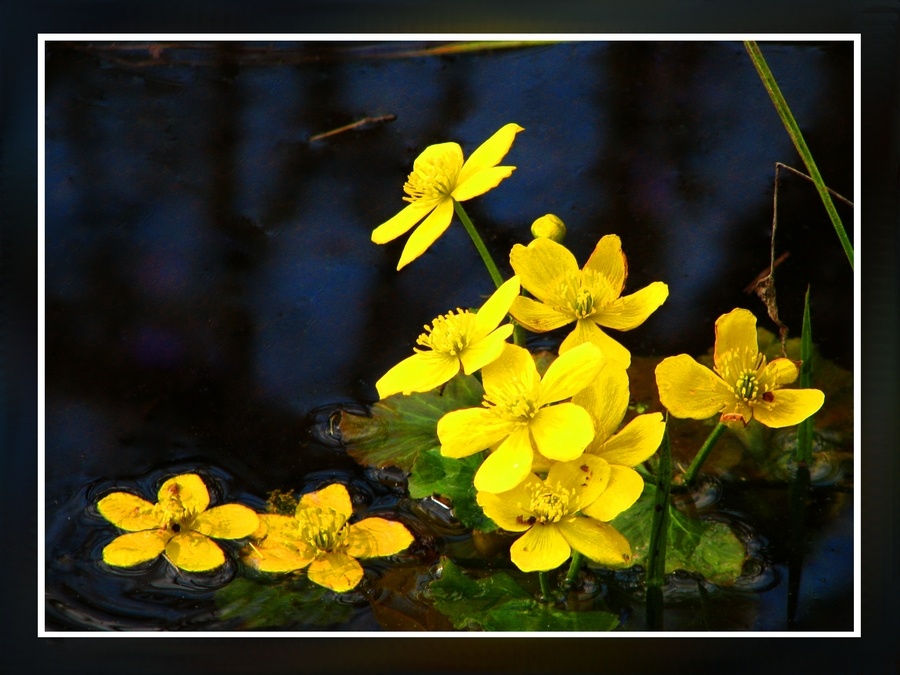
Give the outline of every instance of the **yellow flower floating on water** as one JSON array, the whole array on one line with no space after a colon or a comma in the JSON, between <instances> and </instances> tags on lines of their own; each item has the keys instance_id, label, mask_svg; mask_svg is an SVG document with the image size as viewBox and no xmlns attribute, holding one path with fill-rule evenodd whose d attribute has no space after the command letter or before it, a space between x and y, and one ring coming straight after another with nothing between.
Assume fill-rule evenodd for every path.
<instances>
[{"instance_id":1,"label":"yellow flower floating on water","mask_svg":"<svg viewBox=\"0 0 900 675\"><path fill-rule=\"evenodd\" d=\"M415 349L417 353L391 368L375 385L381 399L396 393L426 392L447 382L462 369L467 374L472 374L500 356L508 337L513 333L513 324L498 326L506 316L513 301L520 289L518 277L514 277L501 285L477 312L458 310L436 318L417 341L424 349Z\"/></svg>"},{"instance_id":2,"label":"yellow flower floating on water","mask_svg":"<svg viewBox=\"0 0 900 675\"><path fill-rule=\"evenodd\" d=\"M610 476L610 467L605 461L587 453L577 460L553 463L544 481L532 473L512 490L497 494L478 491L476 498L484 513L503 529L514 532L525 532L512 545L510 551L511 560L522 571L547 571L557 568L569 558L573 549L599 564L614 567L626 566L632 557L629 542L616 530L608 524L584 515L583 507L597 500L607 487Z\"/></svg>"},{"instance_id":3,"label":"yellow flower floating on water","mask_svg":"<svg viewBox=\"0 0 900 675\"><path fill-rule=\"evenodd\" d=\"M637 415L622 429L618 430L627 410L630 398L628 375L620 365L610 362L605 366L593 383L572 398L572 402L585 408L591 416L595 429L595 437L585 451L609 465L610 477L605 489L597 499L582 509L584 514L602 521L609 521L633 505L642 494L644 487L644 480L633 467L643 462L653 455L659 447L665 431L665 422L660 412Z\"/></svg>"},{"instance_id":4,"label":"yellow flower floating on water","mask_svg":"<svg viewBox=\"0 0 900 675\"><path fill-rule=\"evenodd\" d=\"M461 147L453 141L429 146L418 156L403 188L407 195L403 199L411 203L392 218L376 228L372 233L371 240L377 244L385 244L404 234L423 219L406 243L397 267L398 270L423 254L428 248L449 226L454 212L454 202L462 202L485 193L511 175L515 166L497 166L510 149L516 134L524 129L518 125L510 123L505 125L479 147L464 162Z\"/></svg>"},{"instance_id":5,"label":"yellow flower floating on water","mask_svg":"<svg viewBox=\"0 0 900 675\"><path fill-rule=\"evenodd\" d=\"M373 516L348 525L348 520L352 514L352 505L348 491L343 485L334 484L301 497L294 516L278 515L260 515L261 526L253 538L260 540L251 546L245 558L246 563L263 572L280 573L307 568L307 575L310 581L338 592L345 592L357 586L363 576L363 570L357 559L392 555L405 549L413 542L413 537L402 523Z\"/></svg>"},{"instance_id":6,"label":"yellow flower floating on water","mask_svg":"<svg viewBox=\"0 0 900 675\"><path fill-rule=\"evenodd\" d=\"M627 275L627 265L619 237L613 234L602 237L583 269L579 269L575 257L566 247L548 238L535 239L526 246L515 245L510 254L510 262L522 285L535 299L520 297L513 302L510 314L529 331L546 332L575 322L575 328L560 346L560 354L585 342L597 344L609 359L621 362L626 368L630 363L630 354L627 349L605 333L600 326L626 332L642 324L668 297L668 286L663 282L654 282L630 295L621 296Z\"/></svg>"},{"instance_id":7,"label":"yellow flower floating on water","mask_svg":"<svg viewBox=\"0 0 900 675\"><path fill-rule=\"evenodd\" d=\"M201 572L215 569L225 562L224 552L211 538L236 539L248 536L257 529L259 522L257 514L246 506L235 504L226 504L207 509L211 498L202 479L197 474L182 474L166 480L158 491L158 501L155 505L131 493L115 492L98 501L98 509L101 515L116 526L129 532L116 538L102 550L103 560L110 565L120 567L131 567L151 560L163 553L177 567L190 572Z\"/></svg>"},{"instance_id":8,"label":"yellow flower floating on water","mask_svg":"<svg viewBox=\"0 0 900 675\"><path fill-rule=\"evenodd\" d=\"M824 393L816 389L782 389L783 385L794 382L799 374L798 364L786 358L777 358L768 363L764 355L759 352L755 316L746 309L736 309L719 317L715 325L714 371L705 367L686 354L666 358L656 367L656 378L661 402L673 416L681 418L705 419L720 413L720 421L727 423L741 422L745 426L754 418L766 426L777 428L796 425L820 409L824 401Z\"/></svg>"},{"instance_id":9,"label":"yellow flower floating on water","mask_svg":"<svg viewBox=\"0 0 900 675\"><path fill-rule=\"evenodd\" d=\"M495 448L475 473L474 484L478 491L501 492L511 489L530 475L536 451L544 459L566 461L579 457L595 434L589 414L584 409L570 402L557 403L571 397L590 383L604 365L604 356L594 345L586 344L571 350L554 361L541 379L531 354L523 348L508 344L501 356L482 370L485 407L458 410L447 413L438 421L437 430L443 456L461 458L489 448Z\"/></svg>"}]
</instances>

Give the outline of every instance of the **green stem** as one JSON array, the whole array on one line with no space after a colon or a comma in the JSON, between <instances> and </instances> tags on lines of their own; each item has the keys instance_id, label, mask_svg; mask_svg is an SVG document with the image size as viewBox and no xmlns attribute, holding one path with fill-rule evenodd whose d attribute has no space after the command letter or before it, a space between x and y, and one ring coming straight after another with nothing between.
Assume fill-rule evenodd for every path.
<instances>
[{"instance_id":1,"label":"green stem","mask_svg":"<svg viewBox=\"0 0 900 675\"><path fill-rule=\"evenodd\" d=\"M544 602L551 602L551 596L549 583L548 572L544 571L539 571L538 574L542 597L541 600Z\"/></svg>"},{"instance_id":2,"label":"green stem","mask_svg":"<svg viewBox=\"0 0 900 675\"><path fill-rule=\"evenodd\" d=\"M687 470L682 477L682 484L685 486L690 486L713 448L728 426L720 421L710 434L697 454Z\"/></svg>"},{"instance_id":3,"label":"green stem","mask_svg":"<svg viewBox=\"0 0 900 675\"><path fill-rule=\"evenodd\" d=\"M498 268L477 231L474 225L460 203L454 200L454 208L456 212L473 242L497 288L502 285L503 279Z\"/></svg>"},{"instance_id":4,"label":"green stem","mask_svg":"<svg viewBox=\"0 0 900 675\"><path fill-rule=\"evenodd\" d=\"M583 563L584 558L582 554L576 551L573 551L573 555L570 564L564 583L564 588L567 592L573 585L575 579Z\"/></svg>"},{"instance_id":5,"label":"green stem","mask_svg":"<svg viewBox=\"0 0 900 675\"><path fill-rule=\"evenodd\" d=\"M843 248L852 269L854 264L854 254L853 249L827 188L808 148L799 127L770 70L756 42L752 41L745 41L744 45L795 147L803 160L819 194Z\"/></svg>"},{"instance_id":6,"label":"green stem","mask_svg":"<svg viewBox=\"0 0 900 675\"><path fill-rule=\"evenodd\" d=\"M667 428L659 450L659 459L655 487L654 507L652 516L645 577L646 591L647 624L651 630L663 630L663 601L662 588L664 584L668 528L669 524L672 475L671 452Z\"/></svg>"}]
</instances>

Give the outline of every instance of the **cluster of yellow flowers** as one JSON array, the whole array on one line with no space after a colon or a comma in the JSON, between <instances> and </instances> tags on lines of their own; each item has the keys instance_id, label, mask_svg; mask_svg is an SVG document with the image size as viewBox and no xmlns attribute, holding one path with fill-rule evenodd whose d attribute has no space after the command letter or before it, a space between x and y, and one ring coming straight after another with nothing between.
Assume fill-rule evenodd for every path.
<instances>
[{"instance_id":1,"label":"cluster of yellow flowers","mask_svg":"<svg viewBox=\"0 0 900 675\"><path fill-rule=\"evenodd\" d=\"M480 371L484 390L483 406L449 412L439 420L436 430L444 457L461 458L488 451L473 480L477 500L486 515L505 530L524 533L511 547L511 560L524 572L556 569L575 551L608 567L628 564L631 554L629 542L608 523L635 503L643 490L643 480L634 468L657 452L666 426L661 412L638 415L620 430L629 400L630 352L605 331L638 328L668 298L668 285L659 281L624 296L628 265L618 235L603 235L582 269L562 241L566 227L558 217L549 213L532 224L533 242L513 246L508 259L514 274L476 311L458 309L436 318L418 339L417 352L388 371L376 384L380 397L429 391L459 374ZM782 357L767 364L758 350L754 316L739 308L717 320L716 373L684 355L665 359L656 370L661 401L673 416L704 419L720 413L722 422L747 424L753 417L770 426L794 425L820 408L824 396L817 390L774 391L797 378L799 365ZM523 127L508 123L477 149L465 163L457 143L430 146L417 158L405 188L410 205L374 231L371 239L381 244L399 237L425 218L406 244L397 270L419 257L448 228L458 203L495 187L516 168L498 165ZM507 341L515 329L508 316L520 327L540 333L575 324L559 348L559 356L541 377L529 351Z\"/></svg>"},{"instance_id":2,"label":"cluster of yellow flowers","mask_svg":"<svg viewBox=\"0 0 900 675\"><path fill-rule=\"evenodd\" d=\"M213 539L251 539L242 552L244 562L262 572L281 573L305 569L310 581L338 592L348 591L358 585L364 574L357 559L392 555L406 549L414 539L402 523L373 516L353 523L348 522L353 512L349 494L343 485L333 484L301 497L294 515L258 514L242 504L226 504L207 509L211 499L204 481L198 474L181 474L165 481L159 489L156 505L128 492L113 492L97 502L100 514L120 529L127 530L103 548L102 557L107 564L118 567L131 567L153 560L162 554L175 566L189 572L204 572L216 569L225 563L225 554Z\"/></svg>"}]
</instances>

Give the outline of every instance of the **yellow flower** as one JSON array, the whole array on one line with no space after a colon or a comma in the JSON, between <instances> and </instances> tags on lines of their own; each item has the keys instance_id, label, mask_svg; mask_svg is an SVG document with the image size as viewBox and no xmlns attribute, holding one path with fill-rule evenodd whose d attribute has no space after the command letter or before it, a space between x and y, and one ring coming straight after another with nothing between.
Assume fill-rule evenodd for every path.
<instances>
[{"instance_id":1,"label":"yellow flower","mask_svg":"<svg viewBox=\"0 0 900 675\"><path fill-rule=\"evenodd\" d=\"M583 514L602 521L609 521L633 505L642 494L644 487L643 478L632 468L650 458L659 448L665 429L665 422L660 412L639 415L635 417L623 428L619 430L630 400L628 373L618 364L609 361L592 384L574 396L572 402L582 406L590 414L595 430L594 439L585 451L585 455L589 454L603 460L609 465L610 477L605 489L596 500L586 505L582 510Z\"/></svg>"},{"instance_id":2,"label":"yellow flower","mask_svg":"<svg viewBox=\"0 0 900 675\"><path fill-rule=\"evenodd\" d=\"M119 528L129 532L116 538L102 550L103 560L110 565L120 567L131 567L153 559L162 553L176 566L190 572L200 572L212 570L226 562L221 548L209 537L224 539L236 539L248 536L257 529L259 522L257 514L246 506L235 504L220 505L207 510L210 499L208 491L202 479L197 474L182 474L166 480L158 491L158 500L155 505L131 493L115 492L98 501L98 509L101 515Z\"/></svg>"},{"instance_id":3,"label":"yellow flower","mask_svg":"<svg viewBox=\"0 0 900 675\"><path fill-rule=\"evenodd\" d=\"M596 376L605 360L599 349L589 344L571 350L554 361L541 379L531 354L523 348L508 344L501 356L482 370L483 383L485 391L483 407L458 410L446 414L438 421L437 430L443 456L461 458L489 448L495 448L475 473L474 484L477 490L487 492L502 492L513 488L530 474L536 451L545 459L567 461L579 457L595 434L588 412L571 402L555 403L569 398L585 387Z\"/></svg>"},{"instance_id":4,"label":"yellow flower","mask_svg":"<svg viewBox=\"0 0 900 675\"><path fill-rule=\"evenodd\" d=\"M352 514L352 504L346 488L339 484L332 484L318 491L304 495L299 502L294 516L278 515L262 515L260 529L253 535L258 541L250 547L245 557L246 562L262 572L281 573L307 568L307 575L310 581L338 592L345 592L357 586L363 576L363 570L357 559L392 555L405 549L413 542L413 537L403 524L377 517L368 518L348 525L348 520Z\"/></svg>"},{"instance_id":5,"label":"yellow flower","mask_svg":"<svg viewBox=\"0 0 900 675\"><path fill-rule=\"evenodd\" d=\"M512 544L510 551L511 560L522 571L547 571L557 568L569 558L573 549L599 564L614 567L621 567L628 564L631 558L631 550L628 541L610 525L578 513L585 505L594 501L606 488L610 475L609 464L592 455L586 454L574 461L553 463L544 481L532 473L514 489L499 494L478 492L476 498L486 515L505 530L525 533Z\"/></svg>"},{"instance_id":6,"label":"yellow flower","mask_svg":"<svg viewBox=\"0 0 900 675\"><path fill-rule=\"evenodd\" d=\"M580 270L572 253L561 244L546 238L535 239L526 246L515 244L510 255L510 262L523 287L537 299L518 297L513 304L510 312L516 320L531 331L546 332L575 322L575 328L559 347L561 354L581 343L590 342L598 345L607 357L626 366L630 365L629 351L601 330L599 326L624 331L640 326L668 297L668 286L661 282L654 282L630 295L621 297L627 274L626 260L618 235L608 235L601 238L584 267Z\"/></svg>"},{"instance_id":7,"label":"yellow flower","mask_svg":"<svg viewBox=\"0 0 900 675\"><path fill-rule=\"evenodd\" d=\"M514 277L501 285L477 312L459 309L434 319L431 326L425 326L426 332L419 336L417 343L426 349L415 349L416 353L390 369L375 385L381 399L396 393L426 392L447 382L462 369L467 374L472 374L500 356L508 338L514 330L511 323L497 327L508 314L510 306L520 290L518 277Z\"/></svg>"},{"instance_id":8,"label":"yellow flower","mask_svg":"<svg viewBox=\"0 0 900 675\"><path fill-rule=\"evenodd\" d=\"M741 422L746 426L753 417L766 426L776 428L796 425L817 411L824 402L824 393L815 389L781 389L783 385L794 382L799 374L799 364L786 358L777 358L768 363L758 349L756 318L749 310L735 309L717 319L713 371L702 365L686 354L666 358L656 367L656 377L661 402L673 416L680 418L705 419L721 413L720 421L727 423Z\"/></svg>"},{"instance_id":9,"label":"yellow flower","mask_svg":"<svg viewBox=\"0 0 900 675\"><path fill-rule=\"evenodd\" d=\"M404 234L425 218L408 239L397 267L398 270L423 254L428 248L449 226L454 212L454 201L462 202L485 193L511 175L515 166L497 166L509 150L517 133L524 129L518 125L511 123L504 126L485 142L464 162L462 150L457 143L449 142L429 146L418 156L403 188L407 195L403 199L411 203L392 218L376 228L372 233L371 240L378 244L385 244Z\"/></svg>"}]
</instances>

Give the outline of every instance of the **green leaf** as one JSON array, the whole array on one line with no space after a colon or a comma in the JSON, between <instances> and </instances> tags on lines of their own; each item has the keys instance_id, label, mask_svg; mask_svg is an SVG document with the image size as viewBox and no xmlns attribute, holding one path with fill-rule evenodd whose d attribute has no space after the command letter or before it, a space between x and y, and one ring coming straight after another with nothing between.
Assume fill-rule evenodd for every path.
<instances>
[{"instance_id":1,"label":"green leaf","mask_svg":"<svg viewBox=\"0 0 900 675\"><path fill-rule=\"evenodd\" d=\"M580 612L563 611L537 601L507 574L499 572L477 580L467 577L460 568L448 560L443 560L442 578L430 583L430 590L436 608L448 617L456 629L480 629L490 631L610 631L618 625L618 618L613 614L598 611Z\"/></svg>"},{"instance_id":2,"label":"green leaf","mask_svg":"<svg viewBox=\"0 0 900 675\"><path fill-rule=\"evenodd\" d=\"M421 453L415 462L408 486L410 496L415 500L437 494L447 498L452 502L454 515L466 527L487 532L496 530L497 526L485 515L475 499L474 476L483 459L481 453L460 459L448 458L441 455L439 448L432 448Z\"/></svg>"},{"instance_id":3,"label":"green leaf","mask_svg":"<svg viewBox=\"0 0 900 675\"><path fill-rule=\"evenodd\" d=\"M293 625L326 626L345 624L352 617L354 610L350 604L334 602L335 592L308 581L305 576L293 576L274 583L260 583L247 578L237 578L215 593L215 597L222 619L239 621L241 629L255 629L271 627L282 628Z\"/></svg>"},{"instance_id":4,"label":"green leaf","mask_svg":"<svg viewBox=\"0 0 900 675\"><path fill-rule=\"evenodd\" d=\"M346 411L340 411L337 425L341 439L346 446L348 454L361 464L381 467L394 466L411 472L418 457L422 452L439 446L436 430L437 421L447 412L480 405L483 395L483 389L479 381L473 376L459 374L442 387L429 392L390 396L372 405L370 416L359 415Z\"/></svg>"},{"instance_id":5,"label":"green leaf","mask_svg":"<svg viewBox=\"0 0 900 675\"><path fill-rule=\"evenodd\" d=\"M746 554L744 544L725 523L693 518L669 504L669 511L665 568L666 574L679 570L700 574L710 582L725 586L733 584L740 576ZM656 488L648 482L641 497L634 506L613 520L611 524L628 539L632 547L632 561L636 564L647 564Z\"/></svg>"}]
</instances>

